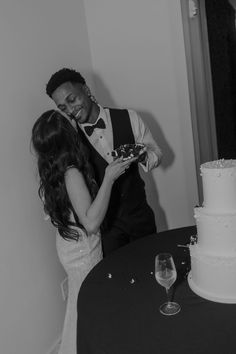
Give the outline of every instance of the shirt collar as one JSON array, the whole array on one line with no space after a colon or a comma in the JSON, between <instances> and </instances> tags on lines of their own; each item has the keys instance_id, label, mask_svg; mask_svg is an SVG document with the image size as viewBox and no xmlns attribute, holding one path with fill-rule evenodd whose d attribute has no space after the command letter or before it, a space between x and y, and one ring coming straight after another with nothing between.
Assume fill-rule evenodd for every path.
<instances>
[{"instance_id":1,"label":"shirt collar","mask_svg":"<svg viewBox=\"0 0 236 354\"><path fill-rule=\"evenodd\" d=\"M104 109L101 105L98 104L99 109L99 113L97 118L95 122L93 123L89 123L79 124L80 128L84 131L84 127L87 126L91 126L97 123L97 121L101 118L103 119L107 127L107 118L106 113Z\"/></svg>"}]
</instances>

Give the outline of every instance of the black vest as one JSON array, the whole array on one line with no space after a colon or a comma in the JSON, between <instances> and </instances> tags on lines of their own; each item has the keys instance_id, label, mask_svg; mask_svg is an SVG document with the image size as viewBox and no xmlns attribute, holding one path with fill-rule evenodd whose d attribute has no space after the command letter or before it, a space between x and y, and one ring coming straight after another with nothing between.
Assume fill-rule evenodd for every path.
<instances>
[{"instance_id":1,"label":"black vest","mask_svg":"<svg viewBox=\"0 0 236 354\"><path fill-rule=\"evenodd\" d=\"M103 225L102 229L106 231L115 226L131 234L143 231L139 223L153 222L153 214L146 201L145 187L139 173L139 168L137 163L132 163L129 168L129 169L114 182L111 194L109 205ZM114 149L118 148L120 145L130 143L135 143L128 111L119 109L110 109L111 123L112 121L113 137ZM108 164L90 143L91 147L90 151L91 157L91 161L93 165L95 173L95 177L98 184L100 186L102 182L106 168Z\"/></svg>"}]
</instances>

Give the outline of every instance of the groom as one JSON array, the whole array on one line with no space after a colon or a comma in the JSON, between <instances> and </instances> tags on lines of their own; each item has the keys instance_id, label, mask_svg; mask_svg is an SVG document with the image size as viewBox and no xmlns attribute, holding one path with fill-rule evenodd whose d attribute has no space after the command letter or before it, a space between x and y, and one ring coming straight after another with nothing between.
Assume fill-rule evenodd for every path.
<instances>
[{"instance_id":1,"label":"groom","mask_svg":"<svg viewBox=\"0 0 236 354\"><path fill-rule=\"evenodd\" d=\"M90 147L91 159L94 167L96 180L99 186L103 179L106 166L113 160L111 152L123 144L141 143L145 145L146 149L145 153L140 156L139 163L146 173L147 172L158 166L161 162L162 154L160 149L155 142L150 132L138 114L134 110L105 108L98 104L95 99L81 74L73 69L63 68L52 75L46 86L46 93L55 103L60 111L66 115L77 128L83 131ZM107 213L101 229L102 235L103 252L105 256L122 246L137 239L156 232L156 228L154 214L147 202L146 197L144 181L140 178L138 164L133 162L127 172L123 175L114 183Z\"/></svg>"}]
</instances>

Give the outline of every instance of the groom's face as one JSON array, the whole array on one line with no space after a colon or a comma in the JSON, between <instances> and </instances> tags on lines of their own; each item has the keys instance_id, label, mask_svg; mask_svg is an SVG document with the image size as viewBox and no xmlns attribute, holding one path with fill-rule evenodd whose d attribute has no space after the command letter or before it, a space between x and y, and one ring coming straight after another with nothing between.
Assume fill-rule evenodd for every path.
<instances>
[{"instance_id":1,"label":"groom's face","mask_svg":"<svg viewBox=\"0 0 236 354\"><path fill-rule=\"evenodd\" d=\"M66 82L61 85L53 92L52 97L59 110L66 114L69 119L77 121L79 124L90 123L90 117L93 103L92 102L86 91L86 86L79 83Z\"/></svg>"}]
</instances>

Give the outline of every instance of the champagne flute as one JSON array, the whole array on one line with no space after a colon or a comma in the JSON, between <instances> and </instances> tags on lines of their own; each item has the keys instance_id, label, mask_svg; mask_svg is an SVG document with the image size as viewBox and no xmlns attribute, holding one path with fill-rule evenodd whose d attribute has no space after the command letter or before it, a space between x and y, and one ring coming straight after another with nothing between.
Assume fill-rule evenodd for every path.
<instances>
[{"instance_id":1,"label":"champagne flute","mask_svg":"<svg viewBox=\"0 0 236 354\"><path fill-rule=\"evenodd\" d=\"M177 277L177 274L173 258L171 254L167 253L159 253L155 258L155 277L157 281L161 286L165 287L167 295L167 302L161 305L159 309L162 314L167 315L172 315L177 314L180 310L181 308L179 304L175 302L171 302L170 299L169 290L175 281Z\"/></svg>"}]
</instances>

